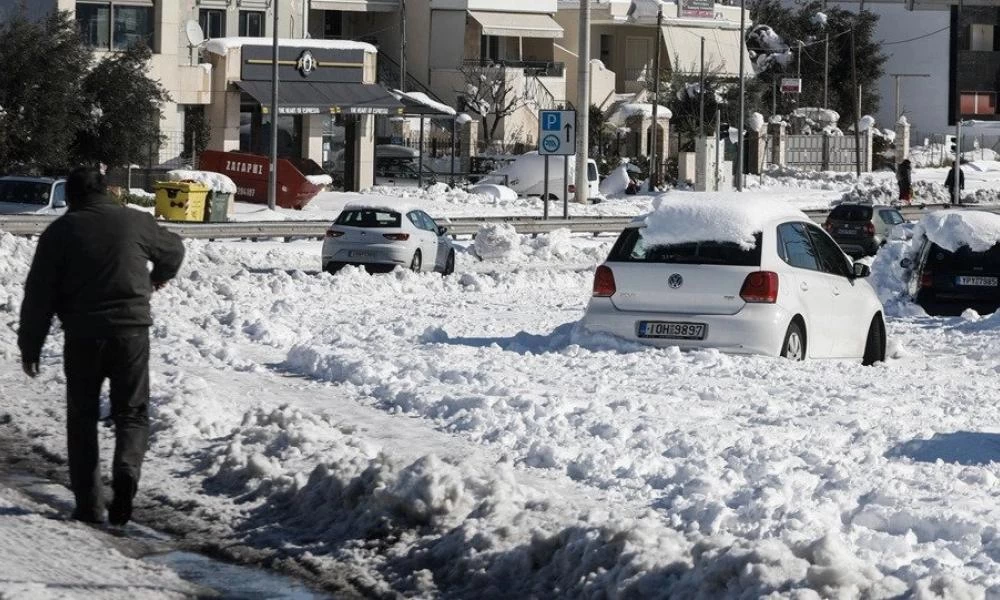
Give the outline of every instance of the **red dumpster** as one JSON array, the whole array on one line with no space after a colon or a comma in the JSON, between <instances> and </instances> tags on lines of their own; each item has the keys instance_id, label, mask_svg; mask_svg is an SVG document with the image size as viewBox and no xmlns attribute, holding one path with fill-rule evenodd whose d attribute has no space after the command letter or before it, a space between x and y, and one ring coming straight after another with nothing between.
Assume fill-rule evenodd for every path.
<instances>
[{"instance_id":1,"label":"red dumpster","mask_svg":"<svg viewBox=\"0 0 1000 600\"><path fill-rule=\"evenodd\" d=\"M237 186L236 201L266 205L268 198L269 157L247 153L206 150L199 157L199 166L201 170L218 172L229 176ZM282 208L302 209L322 188L312 183L287 159L279 159L277 173L277 193L276 204Z\"/></svg>"}]
</instances>

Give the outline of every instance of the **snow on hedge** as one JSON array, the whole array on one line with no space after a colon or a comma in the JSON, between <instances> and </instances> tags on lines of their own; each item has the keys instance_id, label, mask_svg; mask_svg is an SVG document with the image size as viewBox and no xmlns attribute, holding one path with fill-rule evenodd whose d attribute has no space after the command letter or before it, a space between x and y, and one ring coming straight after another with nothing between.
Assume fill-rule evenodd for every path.
<instances>
[{"instance_id":1,"label":"snow on hedge","mask_svg":"<svg viewBox=\"0 0 1000 600\"><path fill-rule=\"evenodd\" d=\"M653 112L653 105L649 103L626 102L620 105L609 115L607 122L617 127L627 126L629 119L636 116L640 116L644 118L652 118ZM668 119L672 118L672 110L660 104L657 108L657 119Z\"/></svg>"},{"instance_id":2,"label":"snow on hedge","mask_svg":"<svg viewBox=\"0 0 1000 600\"><path fill-rule=\"evenodd\" d=\"M806 214L782 201L753 198L735 198L702 194L679 196L669 194L654 199L654 210L643 218L645 227L641 229L642 237L650 244L664 245L706 241L733 242L746 249L754 248L755 234L762 231L765 224L775 219L786 217L809 222L810 218Z\"/></svg>"}]
</instances>

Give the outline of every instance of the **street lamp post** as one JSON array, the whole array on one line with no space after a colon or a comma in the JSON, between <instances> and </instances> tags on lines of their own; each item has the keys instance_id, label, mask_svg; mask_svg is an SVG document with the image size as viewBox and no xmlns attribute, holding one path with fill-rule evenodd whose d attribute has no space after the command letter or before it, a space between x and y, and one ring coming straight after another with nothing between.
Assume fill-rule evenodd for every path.
<instances>
[{"instance_id":1,"label":"street lamp post","mask_svg":"<svg viewBox=\"0 0 1000 600\"><path fill-rule=\"evenodd\" d=\"M279 23L278 10L279 0L274 0L272 5L273 17L272 25L273 31L271 84L270 121L270 161L268 180L268 210L275 210L277 193L278 127L278 96L279 74L279 42L278 27Z\"/></svg>"},{"instance_id":2,"label":"street lamp post","mask_svg":"<svg viewBox=\"0 0 1000 600\"><path fill-rule=\"evenodd\" d=\"M738 122L739 132L737 160L738 160L737 173L737 190L743 191L744 185L743 171L744 155L745 93L745 0L740 0L740 41L739 50L740 54L739 61L739 109Z\"/></svg>"}]
</instances>

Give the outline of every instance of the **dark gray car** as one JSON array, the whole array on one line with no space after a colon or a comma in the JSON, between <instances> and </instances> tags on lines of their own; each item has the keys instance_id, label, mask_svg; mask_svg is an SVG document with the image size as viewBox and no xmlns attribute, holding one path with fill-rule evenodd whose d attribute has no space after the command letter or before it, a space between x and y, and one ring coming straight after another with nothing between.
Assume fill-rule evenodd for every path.
<instances>
[{"instance_id":1,"label":"dark gray car","mask_svg":"<svg viewBox=\"0 0 1000 600\"><path fill-rule=\"evenodd\" d=\"M888 237L892 228L906 221L897 208L890 206L878 206L859 204L840 204L832 209L823 226L830 235L840 246L846 254L856 258L875 254Z\"/></svg>"}]
</instances>

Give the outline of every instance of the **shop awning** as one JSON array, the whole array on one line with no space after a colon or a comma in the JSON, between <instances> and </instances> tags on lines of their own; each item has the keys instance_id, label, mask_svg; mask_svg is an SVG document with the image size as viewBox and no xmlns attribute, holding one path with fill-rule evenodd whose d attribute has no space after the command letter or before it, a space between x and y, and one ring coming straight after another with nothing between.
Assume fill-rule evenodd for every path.
<instances>
[{"instance_id":1,"label":"shop awning","mask_svg":"<svg viewBox=\"0 0 1000 600\"><path fill-rule=\"evenodd\" d=\"M665 25L661 29L672 69L682 73L699 73L701 64L700 51L700 38L705 37L705 69L707 74L716 74L729 77L738 77L739 73L740 42L739 29L702 28ZM747 57L745 67L746 73L753 73L752 66Z\"/></svg>"},{"instance_id":2,"label":"shop awning","mask_svg":"<svg viewBox=\"0 0 1000 600\"><path fill-rule=\"evenodd\" d=\"M515 12L505 13L501 12L469 11L469 15L482 26L482 34L492 36L534 38L563 38L563 29L552 17L546 14Z\"/></svg>"},{"instance_id":3,"label":"shop awning","mask_svg":"<svg viewBox=\"0 0 1000 600\"><path fill-rule=\"evenodd\" d=\"M384 88L375 84L295 81L289 82L283 81L278 86L279 114L328 114L332 113L390 115L401 114L404 106ZM270 108L272 87L270 81L239 81L234 84L255 99L265 110Z\"/></svg>"}]
</instances>

